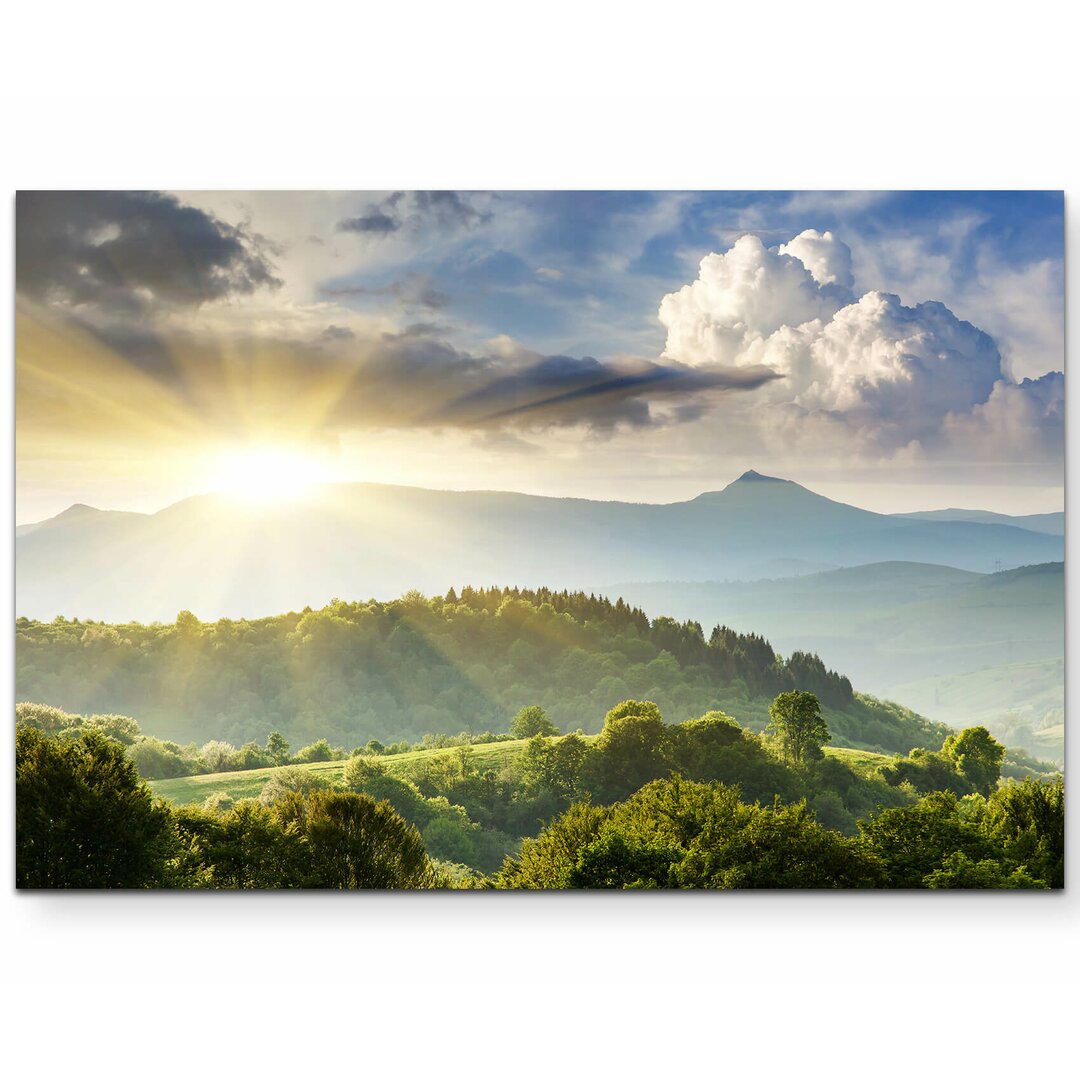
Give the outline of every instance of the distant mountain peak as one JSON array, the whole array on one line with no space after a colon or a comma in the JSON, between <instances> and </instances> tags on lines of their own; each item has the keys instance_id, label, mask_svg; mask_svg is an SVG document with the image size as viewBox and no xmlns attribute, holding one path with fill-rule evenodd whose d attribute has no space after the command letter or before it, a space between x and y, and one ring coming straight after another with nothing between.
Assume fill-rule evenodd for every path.
<instances>
[{"instance_id":1,"label":"distant mountain peak","mask_svg":"<svg viewBox=\"0 0 1080 1080\"><path fill-rule=\"evenodd\" d=\"M791 482L780 478L761 474L751 468L736 479L733 483L756 482L785 483Z\"/></svg>"},{"instance_id":2,"label":"distant mountain peak","mask_svg":"<svg viewBox=\"0 0 1080 1080\"><path fill-rule=\"evenodd\" d=\"M68 508L57 515L53 520L58 520L84 516L88 514L96 514L101 512L97 508L81 503L75 503Z\"/></svg>"}]
</instances>

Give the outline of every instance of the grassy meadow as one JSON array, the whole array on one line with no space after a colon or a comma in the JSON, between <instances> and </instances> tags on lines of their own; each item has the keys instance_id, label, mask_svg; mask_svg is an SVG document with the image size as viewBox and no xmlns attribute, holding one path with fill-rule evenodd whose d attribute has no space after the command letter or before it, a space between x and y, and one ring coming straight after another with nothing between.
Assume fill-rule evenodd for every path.
<instances>
[{"instance_id":1,"label":"grassy meadow","mask_svg":"<svg viewBox=\"0 0 1080 1080\"><path fill-rule=\"evenodd\" d=\"M282 769L301 769L333 782L341 777L345 762L339 760L241 771L232 771L148 781L154 793L179 806L198 805L211 795L222 793L234 799L257 798L271 776ZM480 772L493 771L497 773L511 764L522 752L529 740L522 739L496 743L472 745L473 761ZM880 766L890 761L892 756L867 751L838 747L825 747L825 754L841 761L859 775L869 778L877 775ZM371 758L384 766L388 775L401 779L407 776L410 766L423 759L450 758L456 754L456 748L419 750ZM584 736L586 743L594 743L598 736Z\"/></svg>"}]
</instances>

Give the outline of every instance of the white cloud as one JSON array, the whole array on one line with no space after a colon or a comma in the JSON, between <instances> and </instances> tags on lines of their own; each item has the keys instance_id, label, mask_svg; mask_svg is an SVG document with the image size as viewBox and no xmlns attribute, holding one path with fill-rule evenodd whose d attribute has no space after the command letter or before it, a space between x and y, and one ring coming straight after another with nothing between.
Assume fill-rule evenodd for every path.
<instances>
[{"instance_id":1,"label":"white cloud","mask_svg":"<svg viewBox=\"0 0 1080 1080\"><path fill-rule=\"evenodd\" d=\"M1061 377L1013 383L994 339L935 300L906 307L896 295L872 290L855 299L851 294L851 251L832 234L808 230L772 250L753 235L742 236L726 254L710 254L701 261L697 280L662 299L658 315L667 330L666 357L691 365L763 365L783 376L754 391L751 402L740 402L737 423L745 441L753 430L772 449L788 448L818 458L849 454L903 461L978 455L980 446L998 456L1050 461L1062 453Z\"/></svg>"},{"instance_id":2,"label":"white cloud","mask_svg":"<svg viewBox=\"0 0 1080 1080\"><path fill-rule=\"evenodd\" d=\"M1064 376L1059 371L1034 379L1025 379L1017 384L1002 379L996 382L987 400L967 411L953 412L944 418L944 435L951 449L971 460L1016 464L1049 460L1061 463L1064 440L1065 405Z\"/></svg>"},{"instance_id":3,"label":"white cloud","mask_svg":"<svg viewBox=\"0 0 1080 1080\"><path fill-rule=\"evenodd\" d=\"M792 255L803 263L817 282L822 285L837 285L850 289L854 283L852 271L852 254L850 248L828 231L821 233L814 229L806 229L788 243L779 247L779 253Z\"/></svg>"},{"instance_id":4,"label":"white cloud","mask_svg":"<svg viewBox=\"0 0 1080 1080\"><path fill-rule=\"evenodd\" d=\"M970 408L972 402L985 400L1000 375L1000 357L992 340L978 329L957 319L944 305L932 302L905 308L894 295L872 292L838 311L831 320L806 327L791 345L786 339L778 350L766 349L765 363L774 365L788 378L773 384L774 394L783 394L804 410L841 416L849 426L868 430L882 446L894 447L932 435L946 412Z\"/></svg>"},{"instance_id":5,"label":"white cloud","mask_svg":"<svg viewBox=\"0 0 1080 1080\"><path fill-rule=\"evenodd\" d=\"M711 253L700 261L698 279L662 299L658 315L668 334L665 355L690 365L745 363L747 354L777 330L835 314L843 302L838 290L822 287L799 258L766 248L757 235L742 236L726 254Z\"/></svg>"},{"instance_id":6,"label":"white cloud","mask_svg":"<svg viewBox=\"0 0 1080 1080\"><path fill-rule=\"evenodd\" d=\"M1046 259L1019 267L1005 265L997 254L985 247L980 250L976 260L976 275L969 289L959 301L964 308L985 312L979 320L994 337L1002 351L1005 370L1016 380L1036 377L1046 372L1064 369L1064 268L1060 260Z\"/></svg>"}]
</instances>

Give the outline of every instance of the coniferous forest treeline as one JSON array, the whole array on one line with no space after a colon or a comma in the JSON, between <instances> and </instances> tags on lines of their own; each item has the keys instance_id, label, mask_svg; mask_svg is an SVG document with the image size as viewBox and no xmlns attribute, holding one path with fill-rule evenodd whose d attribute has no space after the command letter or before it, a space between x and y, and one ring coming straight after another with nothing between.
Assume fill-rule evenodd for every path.
<instances>
[{"instance_id":1,"label":"coniferous forest treeline","mask_svg":"<svg viewBox=\"0 0 1080 1080\"><path fill-rule=\"evenodd\" d=\"M46 702L77 714L118 713L138 717L144 731L182 744L219 738L237 746L279 730L295 745L324 738L348 749L371 741L417 741L427 734L499 732L524 702L540 703L560 730L598 732L604 713L622 699L655 700L666 716L683 719L719 708L754 730L764 729L772 696L794 687L815 693L824 707L837 743L888 752L938 744L949 730L891 703L881 703L854 693L849 680L806 652L780 658L764 638L718 626L706 634L698 623L654 618L624 603L582 593L467 587L430 600L414 593L392 602L332 602L325 607L261 619L203 622L183 611L174 624L107 624L80 620L17 621L16 689L18 700Z\"/></svg>"}]
</instances>

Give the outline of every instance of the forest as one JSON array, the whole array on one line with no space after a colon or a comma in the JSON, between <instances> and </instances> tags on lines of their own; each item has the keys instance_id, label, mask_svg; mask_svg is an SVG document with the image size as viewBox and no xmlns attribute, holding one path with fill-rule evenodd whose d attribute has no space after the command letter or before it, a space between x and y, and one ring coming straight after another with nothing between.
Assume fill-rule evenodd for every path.
<instances>
[{"instance_id":1,"label":"forest","mask_svg":"<svg viewBox=\"0 0 1080 1080\"><path fill-rule=\"evenodd\" d=\"M1064 811L1062 778L1020 768L1021 779L1001 779L1007 751L981 726L950 734L936 751L916 748L904 756L829 752L830 732L815 694L791 689L775 695L764 732L758 735L718 710L669 725L655 702L628 699L607 712L599 736L561 735L539 704L519 709L503 739L411 752L370 744L338 762L289 764L268 770L255 797L237 797L219 788L197 806L157 797L134 763L138 724L121 716L81 717L40 705L20 705L16 729L17 882L20 887L309 888L1058 888L1063 886ZM266 749L295 762L280 732ZM498 759L484 751L502 745L509 751ZM392 763L411 757L403 774Z\"/></svg>"},{"instance_id":2,"label":"forest","mask_svg":"<svg viewBox=\"0 0 1080 1080\"><path fill-rule=\"evenodd\" d=\"M46 623L20 618L16 624L16 699L48 703L75 714L121 714L138 718L145 735L180 746L218 739L238 748L278 731L296 746L324 740L350 750L374 740L385 743L415 742L428 735L500 733L523 702L540 704L559 730L598 733L605 712L623 699L654 700L666 716L682 720L716 709L738 716L741 724L759 732L767 725L769 701L779 692L797 688L817 694L837 743L889 753L940 743L949 730L897 705L854 693L848 678L829 669L817 656L799 652L781 658L764 638L717 625L707 636L698 622L650 617L625 603L579 592L467 587L430 599L413 592L391 602L332 602L323 608L259 619L204 622L185 611L171 624L111 624L60 618Z\"/></svg>"}]
</instances>

